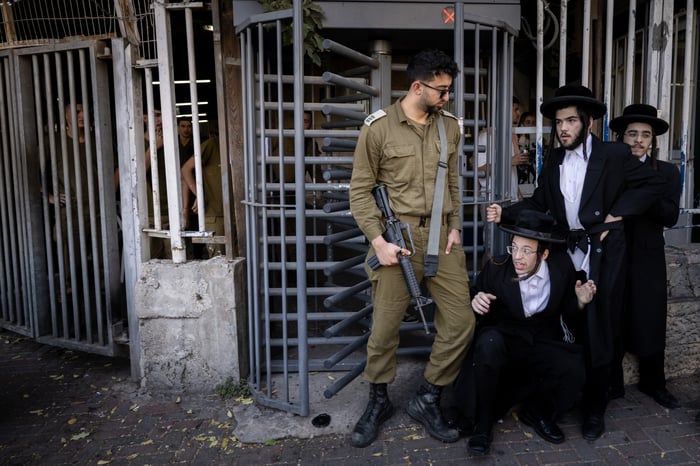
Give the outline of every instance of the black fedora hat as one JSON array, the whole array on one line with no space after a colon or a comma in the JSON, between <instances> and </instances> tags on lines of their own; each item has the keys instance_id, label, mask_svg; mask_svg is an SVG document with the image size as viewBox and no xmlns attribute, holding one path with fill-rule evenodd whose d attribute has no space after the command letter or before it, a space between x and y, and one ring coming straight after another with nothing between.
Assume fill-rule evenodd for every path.
<instances>
[{"instance_id":1,"label":"black fedora hat","mask_svg":"<svg viewBox=\"0 0 700 466\"><path fill-rule=\"evenodd\" d=\"M540 107L541 113L546 117L553 120L557 110L571 106L583 107L590 111L591 115L594 119L598 119L606 113L607 109L606 105L595 98L590 90L586 87L578 85L566 85L557 89L553 98L543 103Z\"/></svg>"},{"instance_id":2,"label":"black fedora hat","mask_svg":"<svg viewBox=\"0 0 700 466\"><path fill-rule=\"evenodd\" d=\"M500 229L508 233L515 235L540 241L555 243L563 243L567 240L554 232L556 224L554 218L547 214L537 211L524 209L518 212L514 224L508 224L502 223L498 225Z\"/></svg>"},{"instance_id":3,"label":"black fedora hat","mask_svg":"<svg viewBox=\"0 0 700 466\"><path fill-rule=\"evenodd\" d=\"M651 126L656 136L662 135L668 131L669 125L666 121L657 117L657 109L651 105L643 104L633 104L624 108L622 116L616 117L609 122L609 128L620 135L630 123L645 123Z\"/></svg>"}]
</instances>

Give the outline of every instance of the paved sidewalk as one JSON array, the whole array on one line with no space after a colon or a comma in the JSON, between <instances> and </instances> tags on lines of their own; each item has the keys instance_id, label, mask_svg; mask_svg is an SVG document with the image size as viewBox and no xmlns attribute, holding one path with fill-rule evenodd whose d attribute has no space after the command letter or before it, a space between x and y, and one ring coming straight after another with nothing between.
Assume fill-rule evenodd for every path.
<instances>
[{"instance_id":1,"label":"paved sidewalk","mask_svg":"<svg viewBox=\"0 0 700 466\"><path fill-rule=\"evenodd\" d=\"M349 419L355 419L360 413L331 413L335 420L345 415L337 433L298 438L327 432L309 427L312 420L264 408L246 406L234 400L222 400L216 395L153 395L146 393L130 380L128 362L38 344L17 334L0 329L0 465L102 465L220 464L231 465L341 465L356 464L405 465L412 464L455 465L467 463L521 465L568 464L657 465L700 464L700 425L696 419L700 404L700 374L671 380L669 387L679 398L684 406L674 411L665 410L630 386L626 398L612 401L606 416L607 430L602 438L592 443L581 438L577 419L571 413L561 424L568 440L559 446L545 442L510 414L497 426L491 455L480 458L469 457L466 438L452 444L443 444L427 436L422 428L409 419L404 410L409 391L399 392L399 387L389 387L398 410L374 444L364 449L349 447ZM271 438L261 443L249 444L238 440L244 430L268 432ZM365 384L358 380L350 395L363 407L366 397ZM275 440L271 423L281 425L280 419L285 419L288 438Z\"/></svg>"}]
</instances>

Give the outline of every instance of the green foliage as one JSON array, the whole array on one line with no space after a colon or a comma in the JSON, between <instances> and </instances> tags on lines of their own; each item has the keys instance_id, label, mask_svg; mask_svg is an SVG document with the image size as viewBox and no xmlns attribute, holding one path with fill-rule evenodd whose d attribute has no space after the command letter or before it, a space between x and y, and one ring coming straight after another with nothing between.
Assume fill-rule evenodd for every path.
<instances>
[{"instance_id":1,"label":"green foliage","mask_svg":"<svg viewBox=\"0 0 700 466\"><path fill-rule=\"evenodd\" d=\"M321 65L321 59L320 54L323 50L323 38L320 33L324 13L322 8L311 0L303 0L303 30L304 46L305 52L311 61L317 65ZM263 7L266 12L278 10L291 9L293 5L293 0L262 0ZM290 22L283 26L282 35L284 45L292 45L294 40L293 33L293 24Z\"/></svg>"},{"instance_id":2,"label":"green foliage","mask_svg":"<svg viewBox=\"0 0 700 466\"><path fill-rule=\"evenodd\" d=\"M226 399L246 397L250 396L250 392L248 384L246 381L240 381L235 384L232 377L228 377L223 384L219 384L215 386L215 391L222 399Z\"/></svg>"}]
</instances>

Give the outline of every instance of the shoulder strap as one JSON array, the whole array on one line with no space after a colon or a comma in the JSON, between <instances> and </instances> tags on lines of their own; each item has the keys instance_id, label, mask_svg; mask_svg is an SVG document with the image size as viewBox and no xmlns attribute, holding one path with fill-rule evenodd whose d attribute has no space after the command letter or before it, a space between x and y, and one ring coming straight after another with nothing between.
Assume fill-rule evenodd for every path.
<instances>
[{"instance_id":1,"label":"shoulder strap","mask_svg":"<svg viewBox=\"0 0 700 466\"><path fill-rule=\"evenodd\" d=\"M424 275L428 277L434 277L437 273L439 250L439 235L442 222L442 212L447 164L447 138L443 119L440 115L438 118L438 128L441 147L441 155L439 160L434 192L434 197L432 206L431 221L429 233L428 247L424 265Z\"/></svg>"}]
</instances>

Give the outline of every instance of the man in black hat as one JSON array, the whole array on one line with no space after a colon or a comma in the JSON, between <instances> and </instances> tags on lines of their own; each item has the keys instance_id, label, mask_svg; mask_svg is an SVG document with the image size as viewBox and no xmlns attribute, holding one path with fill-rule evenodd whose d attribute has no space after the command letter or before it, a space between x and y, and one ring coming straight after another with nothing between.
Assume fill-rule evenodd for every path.
<instances>
[{"instance_id":1,"label":"man in black hat","mask_svg":"<svg viewBox=\"0 0 700 466\"><path fill-rule=\"evenodd\" d=\"M643 215L630 217L625 220L625 229L627 245L627 285L622 318L624 322L622 343L619 348L613 365L610 398L624 396L622 361L625 351L637 355L639 364L639 389L664 407L671 409L679 407L678 399L666 389L664 363L667 311L666 265L663 230L675 225L678 219L681 190L679 169L671 163L657 160L657 151L656 137L665 133L669 127L667 122L657 117L657 110L652 105L634 104L625 108L622 115L610 121L609 126L617 135L618 139L631 147L632 153L640 163L649 165L661 174L665 180L666 192Z\"/></svg>"},{"instance_id":2,"label":"man in black hat","mask_svg":"<svg viewBox=\"0 0 700 466\"><path fill-rule=\"evenodd\" d=\"M642 214L665 189L662 177L649 166L640 163L631 154L629 146L619 142L603 143L591 134L591 123L605 114L606 106L595 98L587 87L567 85L557 89L553 98L541 105L540 110L544 116L552 120L552 144L555 136L561 146L550 151L532 197L504 209L495 203L487 208L487 220L498 223L502 221L507 222L520 210L527 208L550 213L566 231L568 252L576 270L595 281L598 289L595 300L589 305L582 323L582 328L587 370L583 396L583 416L582 435L588 440L596 440L605 430L604 417L615 339L619 337L620 311L623 304L624 288L625 238L622 219Z\"/></svg>"},{"instance_id":3,"label":"man in black hat","mask_svg":"<svg viewBox=\"0 0 700 466\"><path fill-rule=\"evenodd\" d=\"M574 405L585 378L585 367L581 346L573 343L573 338L563 320L578 314L593 298L597 289L592 279L582 284L576 277L574 268L564 251L550 252L552 243L563 243L565 239L553 233L555 222L551 216L537 211L522 210L512 225L500 224L502 230L513 235L506 255L491 259L477 277L472 307L477 316L477 331L472 347L455 386L455 395L462 415L477 422L468 446L469 452L479 455L488 452L492 437L492 424L516 403L521 402L520 419L535 430L547 442L562 443L565 436L556 423L557 417Z\"/></svg>"}]
</instances>

